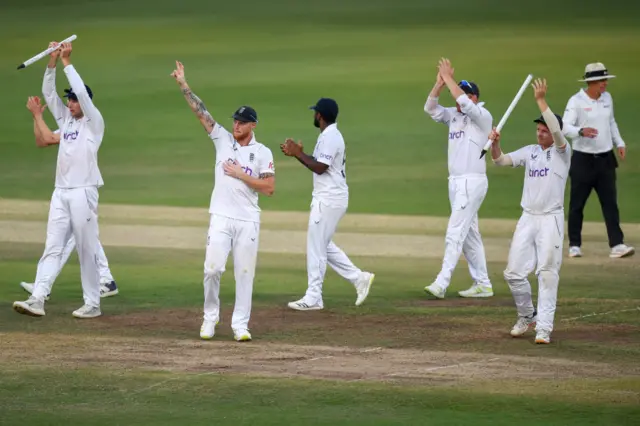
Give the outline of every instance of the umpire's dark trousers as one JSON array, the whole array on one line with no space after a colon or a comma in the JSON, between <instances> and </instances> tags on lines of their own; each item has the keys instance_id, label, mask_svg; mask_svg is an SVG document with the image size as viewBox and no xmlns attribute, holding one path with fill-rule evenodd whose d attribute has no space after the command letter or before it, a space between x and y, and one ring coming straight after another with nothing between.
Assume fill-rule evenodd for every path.
<instances>
[{"instance_id":1,"label":"umpire's dark trousers","mask_svg":"<svg viewBox=\"0 0 640 426\"><path fill-rule=\"evenodd\" d=\"M583 223L583 210L592 190L595 189L599 199L606 226L610 248L623 243L624 236L619 223L619 211L617 203L616 178L616 170L618 163L613 150L608 152L596 154L591 154L578 151L573 152L570 169L570 175L571 187L568 225L570 246L581 246L581 234Z\"/></svg>"}]
</instances>

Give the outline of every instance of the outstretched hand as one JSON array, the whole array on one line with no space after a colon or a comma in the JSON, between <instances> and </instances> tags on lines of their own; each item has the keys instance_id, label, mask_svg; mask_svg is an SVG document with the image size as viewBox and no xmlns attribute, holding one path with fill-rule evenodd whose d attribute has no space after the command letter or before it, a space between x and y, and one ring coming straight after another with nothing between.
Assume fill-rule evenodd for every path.
<instances>
[{"instance_id":1,"label":"outstretched hand","mask_svg":"<svg viewBox=\"0 0 640 426\"><path fill-rule=\"evenodd\" d=\"M540 100L545 98L547 91L547 84L546 79L537 79L533 82L532 86L534 90L534 96L536 100Z\"/></svg>"},{"instance_id":2,"label":"outstretched hand","mask_svg":"<svg viewBox=\"0 0 640 426\"><path fill-rule=\"evenodd\" d=\"M46 104L41 104L41 99L37 96L33 96L28 98L27 105L26 105L28 110L35 116L41 115L44 111L46 108Z\"/></svg>"},{"instance_id":3,"label":"outstretched hand","mask_svg":"<svg viewBox=\"0 0 640 426\"><path fill-rule=\"evenodd\" d=\"M438 68L439 72L439 76L443 81L447 78L453 78L454 73L454 69L449 59L445 58L443 58L439 61Z\"/></svg>"},{"instance_id":4,"label":"outstretched hand","mask_svg":"<svg viewBox=\"0 0 640 426\"><path fill-rule=\"evenodd\" d=\"M179 85L182 85L186 83L185 75L184 70L184 66L180 61L176 61L176 68L171 74L171 75L176 81Z\"/></svg>"}]
</instances>

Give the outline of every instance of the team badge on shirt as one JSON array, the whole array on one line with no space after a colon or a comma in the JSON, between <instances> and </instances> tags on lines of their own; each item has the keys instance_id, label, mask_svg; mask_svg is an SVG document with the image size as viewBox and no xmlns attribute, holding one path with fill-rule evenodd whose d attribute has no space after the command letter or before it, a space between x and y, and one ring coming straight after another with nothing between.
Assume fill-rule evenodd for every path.
<instances>
[{"instance_id":1,"label":"team badge on shirt","mask_svg":"<svg viewBox=\"0 0 640 426\"><path fill-rule=\"evenodd\" d=\"M253 163L254 161L255 156L254 153L250 153L249 160L250 163Z\"/></svg>"}]
</instances>

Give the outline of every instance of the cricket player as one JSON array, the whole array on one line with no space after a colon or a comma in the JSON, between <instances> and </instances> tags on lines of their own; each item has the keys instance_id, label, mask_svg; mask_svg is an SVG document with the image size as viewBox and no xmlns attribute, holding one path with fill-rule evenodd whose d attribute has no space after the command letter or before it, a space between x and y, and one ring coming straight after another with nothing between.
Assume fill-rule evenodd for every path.
<instances>
[{"instance_id":1,"label":"cricket player","mask_svg":"<svg viewBox=\"0 0 640 426\"><path fill-rule=\"evenodd\" d=\"M236 341L250 341L252 337L248 327L251 311L253 286L258 250L260 222L259 193L270 196L275 192L275 169L271 149L256 141L254 132L258 119L256 111L248 106L242 106L233 115L233 133L230 133L214 120L202 101L192 92L186 81L183 63L177 62L172 75L177 82L187 102L212 140L216 151L215 182L210 205L210 222L207 239L204 267L204 317L199 336L207 340L213 338L220 311L219 293L221 276L225 270L228 255L232 251L236 284L236 300L231 324Z\"/></svg>"},{"instance_id":2,"label":"cricket player","mask_svg":"<svg viewBox=\"0 0 640 426\"><path fill-rule=\"evenodd\" d=\"M461 254L467 259L470 274L474 282L470 288L458 293L463 297L493 297L492 285L488 276L485 252L478 224L478 213L488 189L488 180L486 174L486 161L479 158L492 128L492 116L479 100L480 94L478 86L474 83L462 80L458 85L453 77L453 69L449 60L444 58L439 61L437 81L426 102L424 110L436 122L446 124L449 128L448 149L449 197L452 210L445 238L445 250L442 268L436 279L432 284L425 287L425 292L440 299L444 297ZM439 95L446 85L456 102L456 108L445 108L439 104Z\"/></svg>"},{"instance_id":3,"label":"cricket player","mask_svg":"<svg viewBox=\"0 0 640 426\"><path fill-rule=\"evenodd\" d=\"M75 239L80 265L84 305L72 313L76 318L93 318L101 315L100 304L100 286L97 262L98 244L98 188L104 184L98 165L97 155L104 136L104 119L93 103L91 90L85 84L71 63L72 43L63 43L61 48L51 53L43 83L43 96L62 133L59 143L55 187L50 206L45 249L39 264L39 275L42 279L35 282L32 295L25 302L14 302L13 307L19 313L34 316L45 316L44 302L50 291L54 276L58 273L64 248L72 233ZM56 92L55 82L57 62L60 56L71 88L65 90L68 101L66 107ZM41 133L46 134L44 121L40 115L34 117ZM49 47L56 46L57 42L52 42Z\"/></svg>"},{"instance_id":4,"label":"cricket player","mask_svg":"<svg viewBox=\"0 0 640 426\"><path fill-rule=\"evenodd\" d=\"M36 96L28 98L27 107L32 113L34 120L34 134L37 147L45 147L51 145L59 145L60 141L60 133L59 129L52 133L46 123L43 126L46 133L42 133L38 127L36 115L42 115L46 106L41 104L40 98ZM100 242L98 239L98 265L100 277L100 297L110 297L118 294L118 290L117 285L111 273L106 255ZM65 245L58 268L54 274L48 278L52 281L48 288L51 288L57 277L68 260L76 246L74 236L70 235L69 239ZM42 277L37 275L42 271L38 266L35 282L33 283L23 282L19 283L21 287L30 294L33 294L34 283L40 281L42 281ZM44 300L49 300L51 294L47 294Z\"/></svg>"},{"instance_id":5,"label":"cricket player","mask_svg":"<svg viewBox=\"0 0 640 426\"><path fill-rule=\"evenodd\" d=\"M599 199L607 230L611 258L621 258L633 255L635 251L634 247L625 244L623 232L621 228L617 197L616 178L616 169L618 165L614 149L618 152L619 158L624 161L626 156L626 146L616 123L612 96L607 90L609 80L615 78L602 63L592 63L585 66L585 74L580 81L586 83L587 87L580 90L569 99L563 116L565 136L573 140L573 153L570 174L571 179L568 221L569 257L581 257L583 211L592 190L596 191Z\"/></svg>"},{"instance_id":6,"label":"cricket player","mask_svg":"<svg viewBox=\"0 0 640 426\"><path fill-rule=\"evenodd\" d=\"M564 237L564 194L571 161L571 148L563 134L562 118L551 111L545 99L547 88L546 80L537 79L533 84L535 98L542 115L534 121L537 125L537 144L529 145L508 154L503 154L499 145L500 134L494 130L491 135L493 142L491 150L494 163L500 166L525 167L524 184L521 204L523 212L516 226L509 253L508 262L504 275L512 293L517 308L518 318L510 333L515 337L523 335L537 320L535 342L539 344L549 344L552 330L556 305ZM534 268L538 279L538 302L536 310L532 304L531 286L527 278Z\"/></svg>"},{"instance_id":7,"label":"cricket player","mask_svg":"<svg viewBox=\"0 0 640 426\"><path fill-rule=\"evenodd\" d=\"M304 297L288 304L289 308L302 311L321 310L324 306L322 292L327 263L341 276L353 284L357 294L355 305L360 306L367 297L375 277L373 273L362 271L354 265L348 257L332 240L339 222L347 211L349 193L346 178L346 149L343 137L337 126L338 105L334 99L322 98L311 108L314 112L314 126L321 130L312 156L304 153L302 143L288 139L280 147L285 155L294 157L313 173L313 187L311 209L308 225L307 244L307 258L308 288Z\"/></svg>"}]
</instances>

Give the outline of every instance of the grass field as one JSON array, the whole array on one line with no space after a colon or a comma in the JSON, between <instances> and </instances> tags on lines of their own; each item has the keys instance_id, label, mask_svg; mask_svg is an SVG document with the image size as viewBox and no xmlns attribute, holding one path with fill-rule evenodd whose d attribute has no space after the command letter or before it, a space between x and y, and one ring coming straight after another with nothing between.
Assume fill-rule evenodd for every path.
<instances>
[{"instance_id":1,"label":"grass field","mask_svg":"<svg viewBox=\"0 0 640 426\"><path fill-rule=\"evenodd\" d=\"M518 216L523 172L489 167L490 189L480 214L495 297L471 302L455 295L471 283L462 260L445 301L426 301L422 289L439 271L448 205L446 187L446 129L427 118L421 108L433 83L438 57L449 56L456 67L456 77L476 80L496 124L527 73L546 77L550 85L549 102L561 114L588 62L603 61L617 77L610 86L619 127L628 145L628 158L617 171L622 227L630 244L640 245L640 205L635 194L640 182L640 158L634 147L640 136L634 117L640 87L634 79L640 64L640 7L636 3L581 1L523 3L501 0L456 2L360 0L313 3L288 0L232 2L120 0L88 2L65 0L58 2L4 0L0 6L0 35L4 41L0 77L4 83L0 144L0 424L231 424L618 425L640 425L640 258L609 260L604 227L595 194L586 209L585 259L564 259L552 346L534 346L532 334L517 340L507 334L515 319L513 301L502 276L513 225ZM76 33L73 62L93 92L108 126L99 159L106 185L101 191L101 237L122 294L103 301L103 318L78 322L69 314L82 303L75 254L56 282L44 319L27 318L12 312L11 303L26 297L17 283L32 280L45 237L46 209L53 187L56 149L36 150L25 97L39 94L44 61L19 72L14 67L54 40ZM231 269L222 277L223 318L213 342L200 341L203 248L213 176L214 150L169 75L177 58L185 63L189 83L223 125L238 105L251 104L259 113L258 139L274 150L278 178L276 196L261 201L264 211L251 329L255 341L242 345L233 342L230 321L234 293ZM296 162L281 155L277 145L286 137L300 138L310 150L317 136L308 107L322 96L334 96L342 107L339 123L348 144L349 213L335 238L361 268L376 272L378 278L365 305L355 308L355 291L330 271L325 286L325 311L302 313L286 310L286 303L301 296L306 286L304 247L306 211L310 202L311 176ZM534 142L532 119L539 114L528 90L503 131L505 148ZM67 85L60 74L58 90Z\"/></svg>"}]
</instances>

